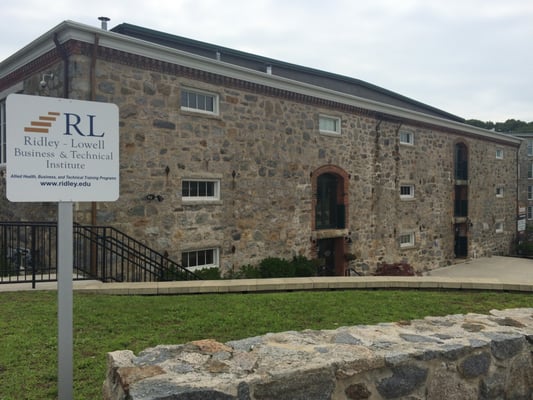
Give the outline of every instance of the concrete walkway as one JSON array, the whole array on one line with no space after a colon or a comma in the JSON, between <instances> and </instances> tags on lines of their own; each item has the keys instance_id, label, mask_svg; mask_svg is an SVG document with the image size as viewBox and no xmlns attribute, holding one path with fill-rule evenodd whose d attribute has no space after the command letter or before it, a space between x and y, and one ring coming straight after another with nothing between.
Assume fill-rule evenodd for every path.
<instances>
[{"instance_id":1,"label":"concrete walkway","mask_svg":"<svg viewBox=\"0 0 533 400\"><path fill-rule=\"evenodd\" d=\"M311 290L337 290L391 288L496 290L533 292L533 260L508 257L491 257L470 260L447 267L434 270L424 276L408 277L318 277L296 278L254 279L207 281L150 282L146 283L104 283L97 281L74 281L73 288L77 293L95 293L125 295L151 295L217 293L232 293ZM0 284L0 292L25 290L57 290L57 282L37 283L35 289L29 283L11 284Z\"/></svg>"}]
</instances>

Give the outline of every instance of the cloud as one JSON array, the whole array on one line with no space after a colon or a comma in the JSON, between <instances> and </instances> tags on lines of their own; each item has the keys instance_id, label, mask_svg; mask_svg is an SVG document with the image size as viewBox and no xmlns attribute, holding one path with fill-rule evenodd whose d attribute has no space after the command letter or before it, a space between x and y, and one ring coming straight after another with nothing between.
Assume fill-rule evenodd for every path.
<instances>
[{"instance_id":1,"label":"cloud","mask_svg":"<svg viewBox=\"0 0 533 400\"><path fill-rule=\"evenodd\" d=\"M0 27L0 35L13 39L0 42L0 60L5 58L64 20L69 19L99 27L98 15L111 17L110 27L125 22L317 69L361 79L463 117L494 121L512 118L533 121L533 55L530 50L533 33L533 2L484 0L375 0L371 1L353 0L282 0L227 0L223 2L212 0L153 0L149 2L137 0L102 1L58 0L51 5L35 0L21 0L3 5L3 17L10 22Z\"/></svg>"}]
</instances>

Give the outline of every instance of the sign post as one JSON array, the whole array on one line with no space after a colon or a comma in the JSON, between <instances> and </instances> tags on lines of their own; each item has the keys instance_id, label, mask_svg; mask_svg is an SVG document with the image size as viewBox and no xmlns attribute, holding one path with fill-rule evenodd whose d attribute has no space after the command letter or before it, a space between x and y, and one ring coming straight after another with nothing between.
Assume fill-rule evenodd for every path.
<instances>
[{"instance_id":1,"label":"sign post","mask_svg":"<svg viewBox=\"0 0 533 400\"><path fill-rule=\"evenodd\" d=\"M6 195L11 202L58 202L57 254L58 266L57 274L58 288L58 392L60 400L73 400L73 263L73 201L116 201L119 195L119 143L118 108L115 104L13 94L8 96L6 104L7 159L6 168Z\"/></svg>"},{"instance_id":2,"label":"sign post","mask_svg":"<svg viewBox=\"0 0 533 400\"><path fill-rule=\"evenodd\" d=\"M59 400L66 399L74 399L73 392L73 289L72 276L73 254L73 219L72 202L58 202L58 226L57 231L58 255L58 269L57 273L58 289L58 396Z\"/></svg>"}]
</instances>

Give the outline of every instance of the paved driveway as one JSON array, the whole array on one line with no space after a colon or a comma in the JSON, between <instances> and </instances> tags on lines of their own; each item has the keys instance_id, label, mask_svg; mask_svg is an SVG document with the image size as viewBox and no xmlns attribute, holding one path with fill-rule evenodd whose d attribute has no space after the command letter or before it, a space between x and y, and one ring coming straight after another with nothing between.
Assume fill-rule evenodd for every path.
<instances>
[{"instance_id":1,"label":"paved driveway","mask_svg":"<svg viewBox=\"0 0 533 400\"><path fill-rule=\"evenodd\" d=\"M426 276L458 278L489 278L500 279L504 281L508 281L528 283L533 283L533 259L509 257L494 256L492 257L478 258L455 264L447 267L441 268L428 272Z\"/></svg>"}]
</instances>

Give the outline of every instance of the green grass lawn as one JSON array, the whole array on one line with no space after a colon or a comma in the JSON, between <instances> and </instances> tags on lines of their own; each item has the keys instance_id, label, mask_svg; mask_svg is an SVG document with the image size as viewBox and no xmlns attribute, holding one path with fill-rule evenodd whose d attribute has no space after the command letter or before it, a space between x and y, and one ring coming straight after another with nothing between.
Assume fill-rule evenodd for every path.
<instances>
[{"instance_id":1,"label":"green grass lawn","mask_svg":"<svg viewBox=\"0 0 533 400\"><path fill-rule=\"evenodd\" d=\"M377 290L373 291L336 291L253 294L188 295L172 296L119 296L74 294L74 387L75 399L101 399L101 389L105 374L105 353L116 350L129 349L136 353L146 348L160 344L178 344L205 338L212 338L222 342L273 332L309 329L330 329L344 326L415 319L430 315L435 316L470 312L485 313L489 310L533 306L533 294L486 292L404 291ZM30 292L0 293L0 400L23 399L53 399L57 397L57 292Z\"/></svg>"}]
</instances>

